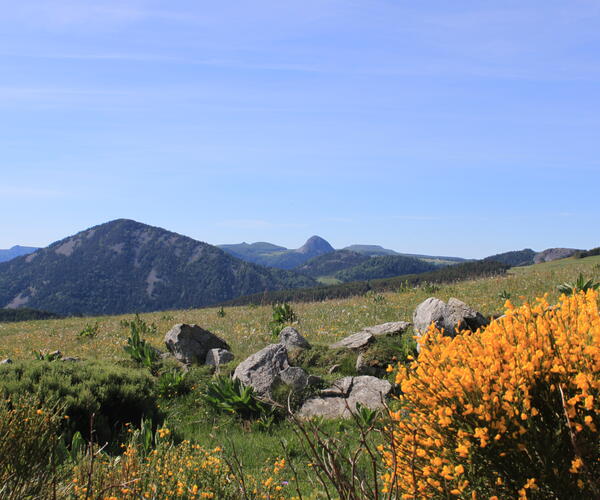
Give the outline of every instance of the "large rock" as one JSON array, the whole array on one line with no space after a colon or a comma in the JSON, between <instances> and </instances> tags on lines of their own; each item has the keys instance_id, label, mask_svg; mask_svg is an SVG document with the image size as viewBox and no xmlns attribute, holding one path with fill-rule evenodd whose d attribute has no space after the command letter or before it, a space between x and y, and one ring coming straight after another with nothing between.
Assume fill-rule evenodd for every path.
<instances>
[{"instance_id":1,"label":"large rock","mask_svg":"<svg viewBox=\"0 0 600 500\"><path fill-rule=\"evenodd\" d=\"M234 373L234 378L238 379L245 385L252 386L257 393L262 396L271 396L272 389L281 381L280 373L289 367L286 347L281 344L271 344L247 358L238 365Z\"/></svg>"},{"instance_id":2,"label":"large rock","mask_svg":"<svg viewBox=\"0 0 600 500\"><path fill-rule=\"evenodd\" d=\"M279 335L280 343L284 345L288 350L297 349L310 349L311 347L310 343L294 328L289 326L283 329L282 329Z\"/></svg>"},{"instance_id":3,"label":"large rock","mask_svg":"<svg viewBox=\"0 0 600 500\"><path fill-rule=\"evenodd\" d=\"M399 335L403 334L411 325L411 323L403 321L396 322L389 322L385 323L364 328L360 333L369 333L374 336Z\"/></svg>"},{"instance_id":4,"label":"large rock","mask_svg":"<svg viewBox=\"0 0 600 500\"><path fill-rule=\"evenodd\" d=\"M351 335L329 346L332 349L361 349L365 347L375 340L374 335L368 332L363 331Z\"/></svg>"},{"instance_id":5,"label":"large rock","mask_svg":"<svg viewBox=\"0 0 600 500\"><path fill-rule=\"evenodd\" d=\"M234 360L234 356L229 350L218 348L214 348L216 349L211 349L207 352L204 364L206 365L217 366L230 362Z\"/></svg>"},{"instance_id":6,"label":"large rock","mask_svg":"<svg viewBox=\"0 0 600 500\"><path fill-rule=\"evenodd\" d=\"M214 349L230 349L227 343L219 337L204 329L196 325L182 324L177 324L166 334L164 340L168 349L176 359L183 363L188 365L193 363L204 364L209 350Z\"/></svg>"},{"instance_id":7,"label":"large rock","mask_svg":"<svg viewBox=\"0 0 600 500\"><path fill-rule=\"evenodd\" d=\"M431 297L422 302L415 310L413 316L413 323L415 332L420 336L427 332L430 325L434 323L437 328L444 331L445 335L454 336L457 328L460 330L469 330L474 331L488 324L488 322L486 318L463 302L455 298L450 298L447 304L437 298Z\"/></svg>"},{"instance_id":8,"label":"large rock","mask_svg":"<svg viewBox=\"0 0 600 500\"><path fill-rule=\"evenodd\" d=\"M388 381L370 376L358 376L356 377L345 377L335 382L333 386L322 391L319 396L309 398L302 406L298 412L298 416L305 419L314 417L337 418L347 418L351 416L351 412L355 411L357 403L372 409L383 408L384 400L391 390L392 386Z\"/></svg>"}]
</instances>

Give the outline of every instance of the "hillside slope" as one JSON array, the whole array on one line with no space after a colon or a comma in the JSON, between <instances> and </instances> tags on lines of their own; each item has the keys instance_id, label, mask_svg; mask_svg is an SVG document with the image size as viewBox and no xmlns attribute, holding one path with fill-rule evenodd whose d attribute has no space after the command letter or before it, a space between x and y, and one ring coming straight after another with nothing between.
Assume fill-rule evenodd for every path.
<instances>
[{"instance_id":1,"label":"hillside slope","mask_svg":"<svg viewBox=\"0 0 600 500\"><path fill-rule=\"evenodd\" d=\"M439 266L429 262L415 258L396 255L373 257L368 260L353 267L336 273L335 277L344 282L387 278L409 274L416 274L436 270Z\"/></svg>"},{"instance_id":2,"label":"hillside slope","mask_svg":"<svg viewBox=\"0 0 600 500\"><path fill-rule=\"evenodd\" d=\"M29 307L61 314L112 314L204 306L251 293L315 285L311 278L290 272L265 268L239 260L211 245L159 228L124 219L118 219L89 229L55 243L32 254L0 264L0 306L10 308Z\"/></svg>"},{"instance_id":3,"label":"hillside slope","mask_svg":"<svg viewBox=\"0 0 600 500\"><path fill-rule=\"evenodd\" d=\"M315 257L311 259L302 265L295 268L294 270L300 273L313 277L331 276L339 271L349 268L370 260L368 255L348 250L336 250L336 251Z\"/></svg>"}]
</instances>

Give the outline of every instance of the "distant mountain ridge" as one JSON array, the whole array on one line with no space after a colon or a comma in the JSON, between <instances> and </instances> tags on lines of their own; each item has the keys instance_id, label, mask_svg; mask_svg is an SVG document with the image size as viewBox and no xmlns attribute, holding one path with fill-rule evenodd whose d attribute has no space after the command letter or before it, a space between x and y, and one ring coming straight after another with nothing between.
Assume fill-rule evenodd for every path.
<instances>
[{"instance_id":1,"label":"distant mountain ridge","mask_svg":"<svg viewBox=\"0 0 600 500\"><path fill-rule=\"evenodd\" d=\"M291 249L265 242L232 244L223 244L217 246L231 255L246 261L269 267L291 270L300 267L313 258L330 253L340 251L335 249L325 240L318 236L311 236L303 246L298 249ZM423 259L445 264L464 262L468 260L458 257L451 257L435 256L400 253L383 247L379 245L355 244L341 249L370 257L395 255ZM331 259L336 260L335 255Z\"/></svg>"},{"instance_id":2,"label":"distant mountain ridge","mask_svg":"<svg viewBox=\"0 0 600 500\"><path fill-rule=\"evenodd\" d=\"M32 253L39 249L36 247L31 247L16 245L8 249L0 249L0 262L5 262L14 259L14 258Z\"/></svg>"},{"instance_id":3,"label":"distant mountain ridge","mask_svg":"<svg viewBox=\"0 0 600 500\"><path fill-rule=\"evenodd\" d=\"M489 261L494 261L509 265L513 267L525 266L567 258L573 256L582 250L567 248L551 248L538 252L528 248L522 250L505 252L487 257L482 260Z\"/></svg>"},{"instance_id":4,"label":"distant mountain ridge","mask_svg":"<svg viewBox=\"0 0 600 500\"><path fill-rule=\"evenodd\" d=\"M315 285L313 278L288 271L266 268L240 260L211 245L159 228L126 219L119 219L86 230L52 244L48 247L0 264L0 307L16 308L28 307L61 314L111 314L197 307L213 304L252 293Z\"/></svg>"},{"instance_id":5,"label":"distant mountain ridge","mask_svg":"<svg viewBox=\"0 0 600 500\"><path fill-rule=\"evenodd\" d=\"M219 248L233 256L251 263L274 268L289 270L301 265L312 258L321 255L328 253L333 252L334 248L325 240L318 236L312 236L306 241L304 245L297 249L290 249L269 243L263 242L250 244L246 243L218 245Z\"/></svg>"}]
</instances>

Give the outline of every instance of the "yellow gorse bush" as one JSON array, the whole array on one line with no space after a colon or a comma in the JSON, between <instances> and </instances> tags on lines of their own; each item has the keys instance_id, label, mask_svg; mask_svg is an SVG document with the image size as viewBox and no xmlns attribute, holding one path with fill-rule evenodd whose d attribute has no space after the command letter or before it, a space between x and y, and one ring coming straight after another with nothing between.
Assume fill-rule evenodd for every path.
<instances>
[{"instance_id":1,"label":"yellow gorse bush","mask_svg":"<svg viewBox=\"0 0 600 500\"><path fill-rule=\"evenodd\" d=\"M422 348L418 359L409 366L399 365L396 370L396 383L401 387L400 410L391 413L393 439L382 451L386 472L383 478L387 489L402 498L600 498L600 320L597 291L589 291L568 297L562 296L558 305L552 308L544 298L517 308L507 301L506 315L494 321L483 331L448 337L432 327L421 340Z\"/></svg>"},{"instance_id":2,"label":"yellow gorse bush","mask_svg":"<svg viewBox=\"0 0 600 500\"><path fill-rule=\"evenodd\" d=\"M157 431L159 442L150 453L145 454L140 446L134 442L124 445L124 454L116 457L94 451L95 460L92 464L89 453L74 466L71 480L73 497L82 500L93 498L105 500L121 500L158 499L189 500L201 499L234 500L245 498L252 500L284 500L284 490L282 486L286 461L278 457L257 476L246 474L241 478L238 471L231 468L221 446L210 449L188 441L175 444L168 438L170 431L163 427Z\"/></svg>"}]
</instances>

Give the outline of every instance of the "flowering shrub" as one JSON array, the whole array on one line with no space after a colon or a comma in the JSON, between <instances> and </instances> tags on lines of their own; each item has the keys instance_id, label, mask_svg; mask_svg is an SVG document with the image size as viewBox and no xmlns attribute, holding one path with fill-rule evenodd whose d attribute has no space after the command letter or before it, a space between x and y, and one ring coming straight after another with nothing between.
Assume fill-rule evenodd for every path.
<instances>
[{"instance_id":1,"label":"flowering shrub","mask_svg":"<svg viewBox=\"0 0 600 500\"><path fill-rule=\"evenodd\" d=\"M393 440L382 450L387 471L383 478L389 492L404 498L466 498L470 499L541 498L599 498L600 494L600 323L597 291L591 290L567 297L563 295L557 307L550 307L545 298L515 309L508 300L506 315L493 322L482 332L446 337L432 327L422 340L422 349L418 359L409 366L397 366L396 381L401 387L401 410L392 413Z\"/></svg>"},{"instance_id":2,"label":"flowering shrub","mask_svg":"<svg viewBox=\"0 0 600 500\"><path fill-rule=\"evenodd\" d=\"M176 444L171 441L169 429L164 427L157 430L156 448L146 455L142 446L133 439L124 448L123 455L116 457L93 450L80 460L73 469L72 485L74 498L83 500L98 498L105 500L172 499L182 500L203 499L234 500L240 498L278 500L283 499L282 472L286 466L285 459L275 459L274 464L265 468L259 478L245 474L228 460L220 447L211 449L186 441Z\"/></svg>"},{"instance_id":3,"label":"flowering shrub","mask_svg":"<svg viewBox=\"0 0 600 500\"><path fill-rule=\"evenodd\" d=\"M56 451L64 416L58 409L41 407L38 400L34 397L25 395L7 399L0 398L0 499L43 498L51 489L51 484L57 479L56 470Z\"/></svg>"}]
</instances>

